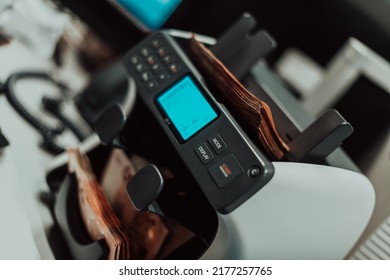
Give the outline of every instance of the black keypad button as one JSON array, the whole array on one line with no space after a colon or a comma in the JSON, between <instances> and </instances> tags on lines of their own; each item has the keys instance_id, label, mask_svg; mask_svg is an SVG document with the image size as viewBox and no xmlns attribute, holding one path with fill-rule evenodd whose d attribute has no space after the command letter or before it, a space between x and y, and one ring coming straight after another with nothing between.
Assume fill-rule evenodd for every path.
<instances>
[{"instance_id":1,"label":"black keypad button","mask_svg":"<svg viewBox=\"0 0 390 280\"><path fill-rule=\"evenodd\" d=\"M159 73L157 76L158 80L162 81L160 82L167 80L169 78L169 74L165 72L161 72L163 73Z\"/></svg>"},{"instance_id":2,"label":"black keypad button","mask_svg":"<svg viewBox=\"0 0 390 280\"><path fill-rule=\"evenodd\" d=\"M146 87L149 89L151 89L155 88L159 85L157 81L153 80L150 80L150 81L146 83Z\"/></svg>"},{"instance_id":3,"label":"black keypad button","mask_svg":"<svg viewBox=\"0 0 390 280\"><path fill-rule=\"evenodd\" d=\"M176 74L179 70L180 69L178 65L176 64L171 64L169 67L169 72L170 70L171 74Z\"/></svg>"},{"instance_id":4,"label":"black keypad button","mask_svg":"<svg viewBox=\"0 0 390 280\"><path fill-rule=\"evenodd\" d=\"M204 165L208 163L214 159L214 156L209 148L206 143L202 143L195 147L195 151L197 155Z\"/></svg>"},{"instance_id":5,"label":"black keypad button","mask_svg":"<svg viewBox=\"0 0 390 280\"><path fill-rule=\"evenodd\" d=\"M152 65L151 68L154 73L158 73L164 71L164 67L159 63L156 63Z\"/></svg>"},{"instance_id":6,"label":"black keypad button","mask_svg":"<svg viewBox=\"0 0 390 280\"><path fill-rule=\"evenodd\" d=\"M147 48L149 47L145 47L141 49L141 54L145 57L147 57L151 55L152 53L151 49Z\"/></svg>"},{"instance_id":7,"label":"black keypad button","mask_svg":"<svg viewBox=\"0 0 390 280\"><path fill-rule=\"evenodd\" d=\"M155 48L159 48L161 45L160 41L156 39L155 38L152 42L152 46Z\"/></svg>"},{"instance_id":8,"label":"black keypad button","mask_svg":"<svg viewBox=\"0 0 390 280\"><path fill-rule=\"evenodd\" d=\"M147 72L143 72L142 74L141 72L141 79L145 82L149 82L153 79L153 75L151 73Z\"/></svg>"},{"instance_id":9,"label":"black keypad button","mask_svg":"<svg viewBox=\"0 0 390 280\"><path fill-rule=\"evenodd\" d=\"M223 158L223 159L211 166L208 170L211 176L214 180L219 188L221 188L225 187L225 186L236 178L243 173L243 169L241 165L233 154L228 154L228 155Z\"/></svg>"},{"instance_id":10,"label":"black keypad button","mask_svg":"<svg viewBox=\"0 0 390 280\"><path fill-rule=\"evenodd\" d=\"M215 152L215 153L220 154L226 150L227 149L227 145L226 144L223 140L221 136L217 133L214 134L208 138L208 141L212 148Z\"/></svg>"},{"instance_id":11,"label":"black keypad button","mask_svg":"<svg viewBox=\"0 0 390 280\"><path fill-rule=\"evenodd\" d=\"M142 60L140 56L138 55L134 55L130 57L130 60L133 65L139 64Z\"/></svg>"},{"instance_id":12,"label":"black keypad button","mask_svg":"<svg viewBox=\"0 0 390 280\"><path fill-rule=\"evenodd\" d=\"M162 57L163 57L167 55L168 53L168 51L164 48L162 47L158 49L157 52L161 58Z\"/></svg>"},{"instance_id":13,"label":"black keypad button","mask_svg":"<svg viewBox=\"0 0 390 280\"><path fill-rule=\"evenodd\" d=\"M154 64L158 62L156 61L158 61L156 57L151 55L152 56L148 56L146 59L146 60L149 65L153 65Z\"/></svg>"},{"instance_id":14,"label":"black keypad button","mask_svg":"<svg viewBox=\"0 0 390 280\"><path fill-rule=\"evenodd\" d=\"M147 70L144 64L140 63L138 63L135 67L136 71L139 72L143 72Z\"/></svg>"},{"instance_id":15,"label":"black keypad button","mask_svg":"<svg viewBox=\"0 0 390 280\"><path fill-rule=\"evenodd\" d=\"M174 60L174 59L171 55L167 55L162 58L162 59L164 63L168 65L169 64L171 64Z\"/></svg>"}]
</instances>

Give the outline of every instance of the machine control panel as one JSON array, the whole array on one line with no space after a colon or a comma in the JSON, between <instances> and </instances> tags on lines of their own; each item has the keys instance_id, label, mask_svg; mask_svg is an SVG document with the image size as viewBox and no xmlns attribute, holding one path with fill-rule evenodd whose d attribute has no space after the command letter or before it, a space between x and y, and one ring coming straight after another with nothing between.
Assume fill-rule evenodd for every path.
<instances>
[{"instance_id":1,"label":"machine control panel","mask_svg":"<svg viewBox=\"0 0 390 280\"><path fill-rule=\"evenodd\" d=\"M239 206L265 185L273 177L273 167L249 139L224 106L218 103L202 81L201 76L177 42L165 32L159 32L151 35L128 52L124 58L124 63L129 73L135 80L137 87L137 93L157 120L210 202L219 213L229 213Z\"/></svg>"}]
</instances>

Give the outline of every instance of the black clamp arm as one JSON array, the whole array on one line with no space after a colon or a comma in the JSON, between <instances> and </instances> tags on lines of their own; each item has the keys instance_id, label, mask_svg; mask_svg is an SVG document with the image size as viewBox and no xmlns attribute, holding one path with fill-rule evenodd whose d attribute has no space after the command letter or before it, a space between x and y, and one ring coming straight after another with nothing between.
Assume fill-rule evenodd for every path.
<instances>
[{"instance_id":1,"label":"black clamp arm","mask_svg":"<svg viewBox=\"0 0 390 280\"><path fill-rule=\"evenodd\" d=\"M218 40L217 44L211 47L211 50L239 80L243 79L257 62L276 47L276 42L266 31L262 30L252 33L256 25L256 21L252 15L248 13L244 13ZM317 163L323 162L327 156L340 146L344 140L352 134L354 128L335 110L329 110L312 123L308 128L293 137L288 139L290 150L285 157L290 161ZM270 102L269 105L272 111L280 111L280 108L275 108L278 104ZM278 126L280 135L285 135L285 128ZM258 97L258 92L252 92L252 93ZM289 118L285 114L282 118ZM258 88L259 91L265 91L261 88Z\"/></svg>"}]
</instances>

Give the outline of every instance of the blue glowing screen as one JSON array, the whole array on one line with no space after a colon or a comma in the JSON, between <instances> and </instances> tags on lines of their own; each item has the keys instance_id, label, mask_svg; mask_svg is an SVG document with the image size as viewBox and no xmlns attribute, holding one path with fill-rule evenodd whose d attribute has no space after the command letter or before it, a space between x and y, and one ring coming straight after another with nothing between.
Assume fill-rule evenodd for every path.
<instances>
[{"instance_id":1,"label":"blue glowing screen","mask_svg":"<svg viewBox=\"0 0 390 280\"><path fill-rule=\"evenodd\" d=\"M154 30L160 29L167 20L176 9L183 0L116 0L123 8L136 18L142 23L149 29Z\"/></svg>"},{"instance_id":2,"label":"blue glowing screen","mask_svg":"<svg viewBox=\"0 0 390 280\"><path fill-rule=\"evenodd\" d=\"M199 131L217 117L217 114L205 98L190 76L185 76L185 77L157 97L157 102L164 111L184 141L188 139Z\"/></svg>"}]
</instances>

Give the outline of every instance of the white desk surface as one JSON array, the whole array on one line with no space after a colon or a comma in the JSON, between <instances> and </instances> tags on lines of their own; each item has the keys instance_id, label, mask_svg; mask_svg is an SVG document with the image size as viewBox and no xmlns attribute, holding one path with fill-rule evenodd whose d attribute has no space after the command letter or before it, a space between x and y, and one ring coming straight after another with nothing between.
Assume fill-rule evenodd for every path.
<instances>
[{"instance_id":1,"label":"white desk surface","mask_svg":"<svg viewBox=\"0 0 390 280\"><path fill-rule=\"evenodd\" d=\"M17 114L9 104L4 95L0 95L0 126L3 133L10 143L0 155L0 222L1 226L0 235L0 259L50 259L54 258L46 237L46 232L53 224L53 220L48 208L39 201L39 194L49 190L45 180L46 168L54 157L42 151L39 146L42 140L41 136ZM70 81L70 88L79 89L86 81L86 76L66 69L57 70L52 63L38 58L21 44L13 40L9 45L0 47L0 81L4 82L9 75L17 71L39 70L57 74L61 80ZM40 98L42 94L42 84L33 82L28 84L28 90L20 90L20 100L28 107L38 111ZM73 139L69 138L69 145Z\"/></svg>"},{"instance_id":2,"label":"white desk surface","mask_svg":"<svg viewBox=\"0 0 390 280\"><path fill-rule=\"evenodd\" d=\"M366 177L359 173L339 168L309 164L286 162L274 162L275 173L271 181L245 203L228 215L219 217L223 225L217 235L219 242L213 245L206 254L204 258L220 258L220 254L229 259L283 259L292 260L297 259L312 260L317 259L336 260L345 258L359 238L367 224L373 211L375 195L372 185Z\"/></svg>"}]
</instances>

